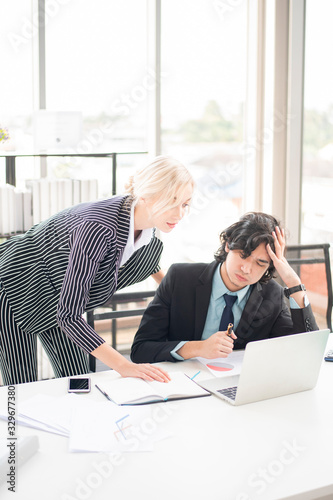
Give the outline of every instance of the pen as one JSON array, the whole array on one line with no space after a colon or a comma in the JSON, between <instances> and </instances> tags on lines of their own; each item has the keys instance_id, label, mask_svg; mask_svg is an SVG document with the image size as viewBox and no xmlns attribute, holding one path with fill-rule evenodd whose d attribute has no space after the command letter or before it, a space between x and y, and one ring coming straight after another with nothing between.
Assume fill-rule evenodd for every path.
<instances>
[{"instance_id":1,"label":"pen","mask_svg":"<svg viewBox=\"0 0 333 500\"><path fill-rule=\"evenodd\" d=\"M227 329L227 335L230 337L232 333L233 324L231 323L229 323Z\"/></svg>"},{"instance_id":2,"label":"pen","mask_svg":"<svg viewBox=\"0 0 333 500\"><path fill-rule=\"evenodd\" d=\"M110 401L114 403L114 401L110 398L108 394L101 389L96 383L95 386L109 401Z\"/></svg>"}]
</instances>

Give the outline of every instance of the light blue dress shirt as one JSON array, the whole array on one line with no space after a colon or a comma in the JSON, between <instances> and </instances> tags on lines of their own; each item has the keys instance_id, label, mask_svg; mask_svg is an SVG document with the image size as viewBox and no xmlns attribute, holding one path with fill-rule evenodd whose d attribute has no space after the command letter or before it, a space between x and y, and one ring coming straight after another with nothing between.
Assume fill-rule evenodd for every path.
<instances>
[{"instance_id":1,"label":"light blue dress shirt","mask_svg":"<svg viewBox=\"0 0 333 500\"><path fill-rule=\"evenodd\" d=\"M205 340L218 331L222 314L225 306L225 301L223 296L225 293L238 296L232 308L234 316L234 330L236 330L246 304L250 296L253 285L249 285L236 292L230 292L223 282L220 271L222 265L218 265L214 274L212 282L212 290L204 328L202 333L201 340ZM177 360L181 361L185 359L176 352L188 341L182 341L171 351L171 355ZM299 307L295 300L290 296L290 307L293 308L300 308ZM304 298L305 306L308 302L307 297Z\"/></svg>"}]
</instances>

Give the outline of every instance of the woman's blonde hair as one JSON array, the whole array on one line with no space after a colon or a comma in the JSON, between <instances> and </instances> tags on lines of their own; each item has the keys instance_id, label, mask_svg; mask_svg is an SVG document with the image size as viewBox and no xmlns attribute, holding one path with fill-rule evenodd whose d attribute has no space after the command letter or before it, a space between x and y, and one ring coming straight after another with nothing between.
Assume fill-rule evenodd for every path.
<instances>
[{"instance_id":1,"label":"woman's blonde hair","mask_svg":"<svg viewBox=\"0 0 333 500\"><path fill-rule=\"evenodd\" d=\"M188 185L194 186L194 181L190 173L182 163L175 159L169 156L157 156L153 161L130 177L128 182L125 188L125 192L131 195L134 205L137 204L140 198L149 199L157 197L152 209L153 213L160 213L178 204L183 192Z\"/></svg>"}]
</instances>

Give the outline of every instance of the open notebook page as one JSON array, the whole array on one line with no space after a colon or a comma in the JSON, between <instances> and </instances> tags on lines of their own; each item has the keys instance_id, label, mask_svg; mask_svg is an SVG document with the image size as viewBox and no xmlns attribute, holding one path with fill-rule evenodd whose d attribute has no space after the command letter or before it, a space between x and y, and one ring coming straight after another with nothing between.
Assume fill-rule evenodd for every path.
<instances>
[{"instance_id":1,"label":"open notebook page","mask_svg":"<svg viewBox=\"0 0 333 500\"><path fill-rule=\"evenodd\" d=\"M155 381L149 382L140 379L132 378L122 378L108 382L103 381L100 385L101 389L106 392L111 399L118 404L134 403L141 401L147 402L150 401L163 400L174 397L191 397L207 395L207 392L192 381L182 372L170 373L171 379L168 383L159 382Z\"/></svg>"}]
</instances>

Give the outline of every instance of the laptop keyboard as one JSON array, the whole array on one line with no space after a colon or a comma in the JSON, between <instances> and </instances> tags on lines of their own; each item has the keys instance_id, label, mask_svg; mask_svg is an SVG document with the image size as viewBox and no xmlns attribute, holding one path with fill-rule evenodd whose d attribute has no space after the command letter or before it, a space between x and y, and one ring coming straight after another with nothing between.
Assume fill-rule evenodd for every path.
<instances>
[{"instance_id":1,"label":"laptop keyboard","mask_svg":"<svg viewBox=\"0 0 333 500\"><path fill-rule=\"evenodd\" d=\"M217 390L217 392L218 392L229 398L233 400L235 400L236 396L237 388L237 386L233 386L235 387L230 387L225 389Z\"/></svg>"}]
</instances>

